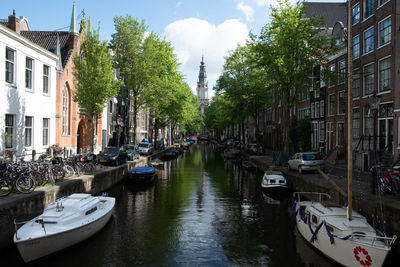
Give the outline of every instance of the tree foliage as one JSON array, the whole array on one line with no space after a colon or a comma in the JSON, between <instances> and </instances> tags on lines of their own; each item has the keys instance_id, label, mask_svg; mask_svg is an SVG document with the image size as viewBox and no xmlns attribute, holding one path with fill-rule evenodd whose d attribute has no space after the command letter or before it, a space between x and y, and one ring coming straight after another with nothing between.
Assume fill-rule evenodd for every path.
<instances>
[{"instance_id":1,"label":"tree foliage","mask_svg":"<svg viewBox=\"0 0 400 267\"><path fill-rule=\"evenodd\" d=\"M113 64L112 56L109 52L106 41L100 41L99 36L99 29L95 30L91 26L90 20L88 20L86 27L84 22L85 38L80 47L80 53L75 55L73 60L74 64L73 74L75 78L74 82L76 90L73 96L73 100L78 103L80 107L84 109L85 113L91 121L95 115L101 113L107 104L107 100L117 94L120 86L120 82L114 79ZM91 122L92 134L94 129L93 124L96 122ZM92 135L92 141L91 145L93 148L93 139L94 135Z\"/></svg>"}]
</instances>

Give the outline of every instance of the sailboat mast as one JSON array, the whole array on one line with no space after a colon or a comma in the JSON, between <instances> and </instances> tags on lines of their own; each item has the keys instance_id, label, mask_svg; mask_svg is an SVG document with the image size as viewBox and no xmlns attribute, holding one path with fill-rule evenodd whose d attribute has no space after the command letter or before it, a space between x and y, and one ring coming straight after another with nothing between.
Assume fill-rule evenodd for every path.
<instances>
[{"instance_id":1,"label":"sailboat mast","mask_svg":"<svg viewBox=\"0 0 400 267\"><path fill-rule=\"evenodd\" d=\"M348 65L347 69L348 73L347 78L347 115L348 113L347 120L347 155L348 161L347 159L348 168L347 172L348 184L347 192L348 200L347 216L348 220L352 220L352 178L353 162L352 139L352 95L351 91L352 87L352 26L351 28L352 22L352 17L351 0L348 0L348 12L347 35L347 45Z\"/></svg>"}]
</instances>

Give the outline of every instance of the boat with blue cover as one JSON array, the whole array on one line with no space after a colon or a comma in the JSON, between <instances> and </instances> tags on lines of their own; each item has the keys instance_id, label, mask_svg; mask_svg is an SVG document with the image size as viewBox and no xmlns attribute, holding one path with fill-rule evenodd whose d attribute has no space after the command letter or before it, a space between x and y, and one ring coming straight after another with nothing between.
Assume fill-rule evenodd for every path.
<instances>
[{"instance_id":1,"label":"boat with blue cover","mask_svg":"<svg viewBox=\"0 0 400 267\"><path fill-rule=\"evenodd\" d=\"M153 182L156 175L156 172L154 167L148 166L139 166L141 167L136 167L130 170L129 171L128 179L134 182L142 183L147 182Z\"/></svg>"}]
</instances>

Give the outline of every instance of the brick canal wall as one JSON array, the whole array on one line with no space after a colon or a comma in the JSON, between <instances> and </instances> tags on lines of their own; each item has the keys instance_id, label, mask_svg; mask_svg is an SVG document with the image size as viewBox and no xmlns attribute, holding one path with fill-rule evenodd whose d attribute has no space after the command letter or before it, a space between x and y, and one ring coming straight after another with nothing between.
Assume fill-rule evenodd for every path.
<instances>
[{"instance_id":1,"label":"brick canal wall","mask_svg":"<svg viewBox=\"0 0 400 267\"><path fill-rule=\"evenodd\" d=\"M95 195L99 194L107 190L114 185L121 181L128 172L128 170L137 166L145 166L147 161L160 156L160 152L149 157L143 158L137 161L130 162L116 167L105 167L101 168L93 175L85 175L75 178L69 179L57 185L38 188L33 192L28 194L13 194L6 197L0 198L0 249L1 249L13 243L13 236L15 232L14 223L15 218L18 222L27 221L41 214L48 205L61 197L75 193L89 193Z\"/></svg>"}]
</instances>

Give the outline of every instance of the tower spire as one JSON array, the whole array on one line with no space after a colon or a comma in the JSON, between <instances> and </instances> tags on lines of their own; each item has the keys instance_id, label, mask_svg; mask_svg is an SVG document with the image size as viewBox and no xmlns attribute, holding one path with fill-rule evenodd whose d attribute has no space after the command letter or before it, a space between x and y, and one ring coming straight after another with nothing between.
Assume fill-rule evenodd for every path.
<instances>
[{"instance_id":1,"label":"tower spire","mask_svg":"<svg viewBox=\"0 0 400 267\"><path fill-rule=\"evenodd\" d=\"M73 2L73 6L71 20L70 28L69 32L74 34L78 34L77 25L77 20L75 4L75 0Z\"/></svg>"}]
</instances>

